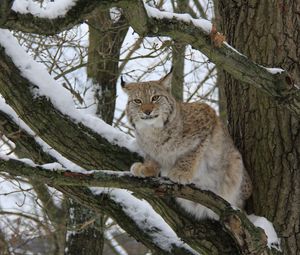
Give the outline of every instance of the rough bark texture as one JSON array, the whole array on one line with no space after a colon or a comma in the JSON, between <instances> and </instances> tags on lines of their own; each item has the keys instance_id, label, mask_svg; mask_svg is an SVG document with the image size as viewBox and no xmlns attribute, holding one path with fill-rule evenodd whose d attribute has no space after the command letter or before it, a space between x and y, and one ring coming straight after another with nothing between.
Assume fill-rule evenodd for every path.
<instances>
[{"instance_id":1,"label":"rough bark texture","mask_svg":"<svg viewBox=\"0 0 300 255\"><path fill-rule=\"evenodd\" d=\"M75 124L69 117L65 116L60 112L44 97L34 98L31 92L35 85L25 78L21 76L20 72L11 60L5 53L4 49L0 46L0 92L7 102L16 112L32 129L37 135L67 158L86 169L93 169L97 168L127 170L133 161L137 159L137 155L134 155L124 148L120 150L119 146L113 146L107 140L81 124ZM90 152L82 155L82 151ZM15 88L18 83L18 89Z\"/></svg>"},{"instance_id":2,"label":"rough bark texture","mask_svg":"<svg viewBox=\"0 0 300 255\"><path fill-rule=\"evenodd\" d=\"M254 186L254 191L251 204L255 214L263 215L273 222L282 242L283 254L300 255L300 131L299 118L295 118L288 111L281 109L275 104L273 99L263 94L259 90L235 80L229 75L225 73L224 91L226 92L229 127L230 132L243 155L245 164L253 180ZM281 67L287 70L299 85L300 79L300 66L299 62L300 56L299 45L300 33L300 2L295 0L285 1L261 1L257 0L239 1L230 1L218 0L217 5L217 20L219 24L219 29L224 32L229 43L254 61L265 66Z\"/></svg>"},{"instance_id":3,"label":"rough bark texture","mask_svg":"<svg viewBox=\"0 0 300 255\"><path fill-rule=\"evenodd\" d=\"M76 254L85 255L102 255L104 244L104 226L103 217L91 210L87 208L77 201L73 199L69 199L68 208L69 209L68 214L68 228L66 248L65 255L72 255Z\"/></svg>"},{"instance_id":4,"label":"rough bark texture","mask_svg":"<svg viewBox=\"0 0 300 255\"><path fill-rule=\"evenodd\" d=\"M55 162L57 160L45 152L44 152L42 147L38 144L36 142L34 138L30 136L27 132L23 130L14 122L10 116L5 113L0 111L0 134L4 135L10 139L16 146L13 152L20 158L30 158L35 162L39 164L43 164ZM48 217L56 231L53 234L53 239L54 253L58 255L64 254L65 249L66 219L66 210L65 205L63 200L61 205L61 207L56 205L53 200L52 196L49 191L45 183L41 182L36 179L33 179L28 176L30 183L42 205L44 212ZM1 252L1 245L0 250Z\"/></svg>"},{"instance_id":5,"label":"rough bark texture","mask_svg":"<svg viewBox=\"0 0 300 255\"><path fill-rule=\"evenodd\" d=\"M0 161L0 171L6 171L13 175L30 176L34 176L34 180L39 180L59 189L66 189L66 186L74 186L73 191L75 187L107 187L128 189L134 192L135 195L148 201L154 208L176 232L179 237L201 254L246 254L258 254L262 255L267 254L278 254L275 250L269 250L266 246L266 235L260 228L256 228L240 210L233 209L228 202L209 191L201 190L192 185L186 185L174 184L165 178L146 178L142 179L133 176L129 173L125 174L122 172L110 172L99 171L88 174L73 173L69 171L61 171L63 170L52 171L46 170L38 166L34 167L25 164L17 160L10 159L5 161ZM220 218L220 222L197 222L190 216L185 213L180 207L174 206L174 201L168 201L169 196L184 198L202 204L215 212ZM131 227L123 224L123 218L114 218L118 223L123 225L126 229ZM86 203L87 199L84 196L75 198L78 201ZM142 228L139 231L146 235L149 235L149 230ZM85 254L89 247L84 247L83 253ZM224 228L221 232L219 229L219 224ZM230 238L225 234L229 234L234 242L230 241ZM89 208L93 208L92 204ZM79 241L83 244L83 240Z\"/></svg>"},{"instance_id":6,"label":"rough bark texture","mask_svg":"<svg viewBox=\"0 0 300 255\"><path fill-rule=\"evenodd\" d=\"M88 63L87 70L88 78L92 80L94 86L95 96L97 103L97 115L107 123L112 125L115 110L116 90L116 85L119 75L118 71L119 57L122 44L128 30L128 26L120 12L117 20L112 20L110 16L110 11L98 9L91 14L91 16L88 21L89 27L89 42Z\"/></svg>"},{"instance_id":7,"label":"rough bark texture","mask_svg":"<svg viewBox=\"0 0 300 255\"><path fill-rule=\"evenodd\" d=\"M93 86L94 96L96 100L97 109L96 114L108 124L112 124L115 110L116 90L116 86L118 75L118 67L120 50L128 28L128 26L122 16L117 20L112 20L110 16L110 10L102 10L98 8L91 13L88 20L89 30L89 40L88 59L87 72L88 78L92 80ZM74 200L70 200L69 204L69 227L74 230L68 234L67 241L67 250L66 254L74 254L79 253L83 255L100 255L103 253L105 224L105 216L97 214L78 203ZM92 224L85 224L92 220ZM78 228L85 225L86 227Z\"/></svg>"},{"instance_id":8,"label":"rough bark texture","mask_svg":"<svg viewBox=\"0 0 300 255\"><path fill-rule=\"evenodd\" d=\"M181 101L183 100L184 70L185 50L186 46L180 43L176 43L176 41L174 41L174 43L172 47L172 63L173 69L172 82L172 86L171 91L173 95L177 100Z\"/></svg>"}]
</instances>

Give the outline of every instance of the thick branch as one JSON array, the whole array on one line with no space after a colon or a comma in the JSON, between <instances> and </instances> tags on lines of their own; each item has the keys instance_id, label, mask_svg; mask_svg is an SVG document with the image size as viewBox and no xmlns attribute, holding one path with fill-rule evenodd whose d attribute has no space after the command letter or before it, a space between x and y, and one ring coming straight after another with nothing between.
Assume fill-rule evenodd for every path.
<instances>
[{"instance_id":1,"label":"thick branch","mask_svg":"<svg viewBox=\"0 0 300 255\"><path fill-rule=\"evenodd\" d=\"M136 25L136 21L129 16L129 23L138 34L155 37L160 36L168 36L180 43L192 45L196 49L200 51L209 58L212 62L232 75L236 79L254 86L270 96L280 105L286 108L296 115L300 116L300 90L294 85L292 80L288 73L284 70L277 72L275 70L268 69L252 61L237 51L225 42L219 42L216 46L215 36L220 34L212 30L209 34L206 27L200 25L196 25L191 19L187 21L183 21L187 17L178 15L170 19L171 13L161 12L157 14L157 10L152 10L155 8L147 7L148 12L153 17L149 17L145 8L142 5L139 12L141 16L148 16L147 28L145 25L142 29Z\"/></svg>"},{"instance_id":2,"label":"thick branch","mask_svg":"<svg viewBox=\"0 0 300 255\"><path fill-rule=\"evenodd\" d=\"M36 176L39 180L56 187L61 186L111 187L128 189L133 191L138 195L148 200L149 197L178 197L190 200L202 204L215 212L220 217L220 221L226 230L234 239L241 249L242 254L266 254L271 253L266 246L266 236L262 230L255 227L241 211L233 209L228 202L211 192L201 190L191 185L182 185L171 183L168 179L150 178L143 179L135 177L128 173L124 173L97 171L90 174L83 174L61 171L52 172L39 167L34 168L19 162L11 159L6 161L0 161L0 170L9 172L10 174L26 176Z\"/></svg>"},{"instance_id":3,"label":"thick branch","mask_svg":"<svg viewBox=\"0 0 300 255\"><path fill-rule=\"evenodd\" d=\"M56 188L71 198L75 200L83 205L88 208L100 214L104 213L115 219L114 220L130 235L133 236L136 240L140 241L149 248L157 254L168 255L174 254L175 255L189 255L196 254L189 249L189 248L182 246L175 242L173 244L170 250L162 247L154 240L151 231L146 230L137 224L136 219L126 213L126 208L122 207L119 203L115 202L111 197L110 199L109 193L104 193L100 195L96 196L91 193L88 189L80 188L76 188L68 186L56 186ZM160 229L152 230L159 233Z\"/></svg>"},{"instance_id":4,"label":"thick branch","mask_svg":"<svg viewBox=\"0 0 300 255\"><path fill-rule=\"evenodd\" d=\"M33 137L29 135L26 131L22 130L6 112L0 111L0 129L1 135L4 135L16 145L14 152L19 158L29 158L38 164L42 164L55 162L56 159L44 152L40 145L38 145Z\"/></svg>"},{"instance_id":5,"label":"thick branch","mask_svg":"<svg viewBox=\"0 0 300 255\"><path fill-rule=\"evenodd\" d=\"M47 35L53 35L69 29L83 22L88 16L92 11L99 7L104 8L108 8L112 5L113 1L99 0L100 1L92 0L78 0L74 6L62 17L58 17L54 19L45 18L41 17L37 17L31 14L22 14L14 11L10 11L6 16L6 21L1 23L0 24L2 28L6 28L12 30L16 30L28 33L33 33Z\"/></svg>"},{"instance_id":6,"label":"thick branch","mask_svg":"<svg viewBox=\"0 0 300 255\"><path fill-rule=\"evenodd\" d=\"M10 13L10 10L13 4L14 0L2 0L0 3L0 25L3 25L7 20Z\"/></svg>"},{"instance_id":7,"label":"thick branch","mask_svg":"<svg viewBox=\"0 0 300 255\"><path fill-rule=\"evenodd\" d=\"M134 160L138 157L127 150L116 145L113 145L104 138L94 132L81 124L75 124L69 117L65 116L60 112L44 97L34 98L32 94L32 89L36 86L22 76L19 70L12 61L5 53L4 49L0 47L0 92L3 96L8 104L12 107L26 124L30 126L35 133L64 156L70 160L86 169L105 168L124 170L128 168Z\"/></svg>"}]
</instances>

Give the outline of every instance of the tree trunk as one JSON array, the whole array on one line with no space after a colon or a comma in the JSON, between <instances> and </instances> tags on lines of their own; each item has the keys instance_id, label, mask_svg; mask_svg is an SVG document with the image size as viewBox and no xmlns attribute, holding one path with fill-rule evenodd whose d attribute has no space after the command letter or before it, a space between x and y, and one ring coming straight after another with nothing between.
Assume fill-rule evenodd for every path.
<instances>
[{"instance_id":1,"label":"tree trunk","mask_svg":"<svg viewBox=\"0 0 300 255\"><path fill-rule=\"evenodd\" d=\"M118 20L113 20L110 16L110 10L106 10L96 9L91 15L88 22L89 26L89 39L88 62L87 72L88 78L92 80L94 88L97 107L97 115L105 121L106 123L111 124L113 120L115 108L116 92L116 87L117 79L119 75L118 70L119 58L121 47L126 35L128 27L122 15Z\"/></svg>"},{"instance_id":2,"label":"tree trunk","mask_svg":"<svg viewBox=\"0 0 300 255\"><path fill-rule=\"evenodd\" d=\"M111 19L110 14L111 10L105 10L97 9L92 12L88 21L89 27L89 39L88 62L87 70L88 78L92 80L95 99L97 107L96 114L108 124L112 124L114 116L116 95L116 84L118 76L118 67L120 50L128 28L128 27L121 16L117 22ZM67 238L67 250L66 254L75 254L98 255L103 254L104 240L105 222L106 216L97 214L70 199L69 208L69 226L76 229ZM82 226L87 225L78 230L78 226Z\"/></svg>"},{"instance_id":3,"label":"tree trunk","mask_svg":"<svg viewBox=\"0 0 300 255\"><path fill-rule=\"evenodd\" d=\"M183 99L183 95L184 75L184 67L185 53L186 45L174 41L174 43L172 47L172 63L173 69L172 86L171 90L173 95L178 101L182 101Z\"/></svg>"},{"instance_id":4,"label":"tree trunk","mask_svg":"<svg viewBox=\"0 0 300 255\"><path fill-rule=\"evenodd\" d=\"M173 40L172 51L172 65L173 69L172 82L172 86L171 91L174 97L179 101L183 101L183 97L184 77L185 53L186 49L186 44ZM181 0L176 2L176 6L175 11L177 13L186 13L188 10L188 1L186 0Z\"/></svg>"},{"instance_id":5,"label":"tree trunk","mask_svg":"<svg viewBox=\"0 0 300 255\"><path fill-rule=\"evenodd\" d=\"M300 254L300 164L300 124L298 119L287 111L278 107L272 99L251 86L240 83L224 72L224 81L223 88L226 96L229 130L243 156L245 165L253 180L254 188L253 196L248 206L256 214L265 216L273 222L280 237L284 254ZM300 53L299 49L300 27L299 15L300 7L300 2L296 0L283 1L279 0L272 1L246 0L229 1L220 0L216 2L216 19L218 23L218 30L224 33L229 44L254 61L262 65L270 67L281 67L288 71L295 80L296 85L300 83Z\"/></svg>"},{"instance_id":6,"label":"tree trunk","mask_svg":"<svg viewBox=\"0 0 300 255\"><path fill-rule=\"evenodd\" d=\"M73 201L72 199L69 199L69 220L68 225L74 228L68 233L67 242L67 248L65 254L69 254L72 255L76 254L85 255L99 255L103 254L104 240L104 222L101 221L104 220L104 217L100 217L92 211L78 203Z\"/></svg>"}]
</instances>

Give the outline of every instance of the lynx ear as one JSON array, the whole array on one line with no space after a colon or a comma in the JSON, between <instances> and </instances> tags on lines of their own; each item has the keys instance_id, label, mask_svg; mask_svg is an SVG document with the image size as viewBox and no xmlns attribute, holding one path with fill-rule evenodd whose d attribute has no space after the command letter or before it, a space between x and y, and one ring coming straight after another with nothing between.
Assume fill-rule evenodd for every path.
<instances>
[{"instance_id":1,"label":"lynx ear","mask_svg":"<svg viewBox=\"0 0 300 255\"><path fill-rule=\"evenodd\" d=\"M127 93L128 91L126 87L126 83L123 78L123 76L121 76L121 86L124 92Z\"/></svg>"},{"instance_id":2,"label":"lynx ear","mask_svg":"<svg viewBox=\"0 0 300 255\"><path fill-rule=\"evenodd\" d=\"M121 87L124 88L126 84L123 78L123 76L121 76Z\"/></svg>"},{"instance_id":3,"label":"lynx ear","mask_svg":"<svg viewBox=\"0 0 300 255\"><path fill-rule=\"evenodd\" d=\"M173 67L172 66L168 74L159 80L160 84L167 90L169 91L171 90L171 86L172 76Z\"/></svg>"}]
</instances>

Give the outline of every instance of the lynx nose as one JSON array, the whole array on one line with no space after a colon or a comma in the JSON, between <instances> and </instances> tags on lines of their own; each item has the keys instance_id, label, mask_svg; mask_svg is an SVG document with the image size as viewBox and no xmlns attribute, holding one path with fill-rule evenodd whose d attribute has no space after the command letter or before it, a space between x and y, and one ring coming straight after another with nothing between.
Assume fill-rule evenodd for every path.
<instances>
[{"instance_id":1,"label":"lynx nose","mask_svg":"<svg viewBox=\"0 0 300 255\"><path fill-rule=\"evenodd\" d=\"M153 104L143 104L141 107L142 112L146 115L150 115L152 112L154 108Z\"/></svg>"},{"instance_id":2,"label":"lynx nose","mask_svg":"<svg viewBox=\"0 0 300 255\"><path fill-rule=\"evenodd\" d=\"M144 112L143 110L144 114L149 115L151 114L152 110L144 110Z\"/></svg>"}]
</instances>

